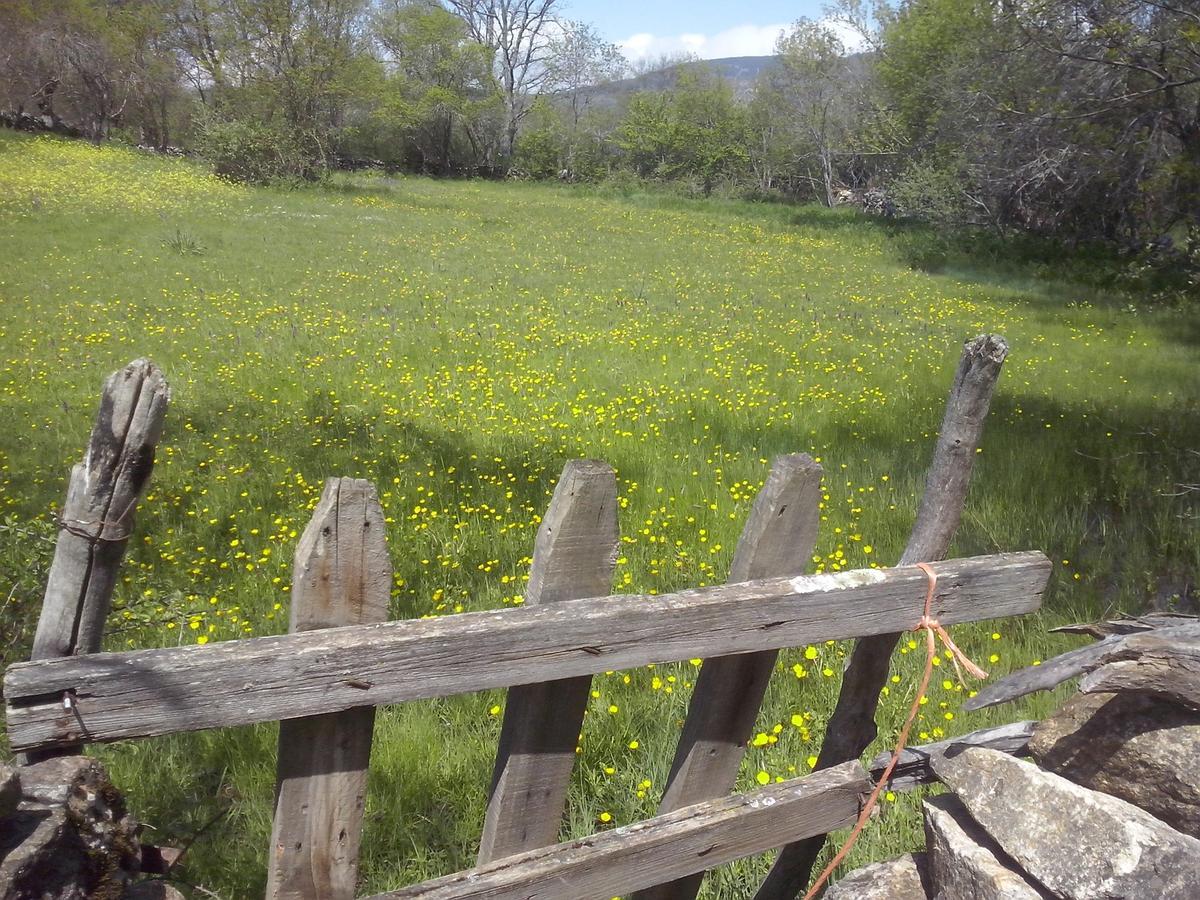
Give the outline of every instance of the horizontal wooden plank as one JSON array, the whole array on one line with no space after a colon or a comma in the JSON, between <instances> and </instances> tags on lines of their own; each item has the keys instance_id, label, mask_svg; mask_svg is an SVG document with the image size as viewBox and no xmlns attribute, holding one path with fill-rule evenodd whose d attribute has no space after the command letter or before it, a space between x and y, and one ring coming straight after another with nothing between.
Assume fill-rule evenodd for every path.
<instances>
[{"instance_id":1,"label":"horizontal wooden plank","mask_svg":"<svg viewBox=\"0 0 1200 900\"><path fill-rule=\"evenodd\" d=\"M1115 633L1096 642L1068 651L1038 665L1018 670L989 685L963 704L963 711L975 711L1010 701L1035 692L1049 690L1064 682L1094 669L1138 634L1165 634L1169 637L1200 637L1200 622L1192 621L1185 624L1149 632Z\"/></svg>"},{"instance_id":2,"label":"horizontal wooden plank","mask_svg":"<svg viewBox=\"0 0 1200 900\"><path fill-rule=\"evenodd\" d=\"M969 747L983 747L1016 756L1028 756L1028 745L1036 722L1029 720L984 728L970 733L933 743L905 748L902 752L888 782L889 789L903 791L939 781L931 765L935 757L952 756ZM884 751L876 756L870 764L870 777L875 782L882 776L892 756L892 751Z\"/></svg>"},{"instance_id":3,"label":"horizontal wooden plank","mask_svg":"<svg viewBox=\"0 0 1200 900\"><path fill-rule=\"evenodd\" d=\"M516 609L323 630L197 646L138 651L15 664L6 672L4 686L10 742L14 751L81 740L99 742L277 720L630 668L650 663L747 652L898 631L915 626L920 617L927 576L916 566L753 581L656 596L633 595L567 601L531 609ZM1038 551L942 562L932 612L945 624L1027 613L1038 608L1051 566ZM66 691L74 695L68 709L62 700Z\"/></svg>"},{"instance_id":4,"label":"horizontal wooden plank","mask_svg":"<svg viewBox=\"0 0 1200 900\"><path fill-rule=\"evenodd\" d=\"M677 811L575 841L510 856L477 868L394 892L378 895L371 900L530 900L605 900L774 848L785 842L850 825L857 817L870 785L859 762L851 762L802 778L793 779L750 792L684 807Z\"/></svg>"}]
</instances>

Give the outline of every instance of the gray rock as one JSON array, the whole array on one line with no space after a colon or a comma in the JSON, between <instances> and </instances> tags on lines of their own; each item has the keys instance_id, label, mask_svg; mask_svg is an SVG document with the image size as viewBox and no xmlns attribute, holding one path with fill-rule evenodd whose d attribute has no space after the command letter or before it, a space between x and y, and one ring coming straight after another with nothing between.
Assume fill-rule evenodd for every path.
<instances>
[{"instance_id":1,"label":"gray rock","mask_svg":"<svg viewBox=\"0 0 1200 900\"><path fill-rule=\"evenodd\" d=\"M962 801L971 816L1028 875L1057 896L1069 900L1116 900L1120 898L1200 898L1200 840L1184 835L1129 802L1076 785L1033 764L993 751L971 748L958 755L934 759L935 773Z\"/></svg>"},{"instance_id":2,"label":"gray rock","mask_svg":"<svg viewBox=\"0 0 1200 900\"><path fill-rule=\"evenodd\" d=\"M139 825L126 811L123 797L112 784L100 763L83 757L61 757L17 769L22 797L16 812L5 818L0 833L0 900L82 900L124 896L124 890L138 866L140 854Z\"/></svg>"},{"instance_id":3,"label":"gray rock","mask_svg":"<svg viewBox=\"0 0 1200 900\"><path fill-rule=\"evenodd\" d=\"M103 768L99 762L84 756L65 756L51 758L21 768L22 794L27 799L39 803L57 805L65 804L73 791L108 780Z\"/></svg>"},{"instance_id":4,"label":"gray rock","mask_svg":"<svg viewBox=\"0 0 1200 900\"><path fill-rule=\"evenodd\" d=\"M28 900L32 898L51 900L88 900L92 895L87 855L67 821L65 809L27 809L23 808L4 822L4 830L0 838L0 900Z\"/></svg>"},{"instance_id":5,"label":"gray rock","mask_svg":"<svg viewBox=\"0 0 1200 900\"><path fill-rule=\"evenodd\" d=\"M928 900L929 895L925 889L926 853L904 855L895 859L869 865L850 872L831 886L823 895L823 900Z\"/></svg>"},{"instance_id":6,"label":"gray rock","mask_svg":"<svg viewBox=\"0 0 1200 900\"><path fill-rule=\"evenodd\" d=\"M951 793L925 800L923 807L928 856L929 880L934 900L1042 900L1053 896L1030 882L1006 854L970 816L963 804Z\"/></svg>"},{"instance_id":7,"label":"gray rock","mask_svg":"<svg viewBox=\"0 0 1200 900\"><path fill-rule=\"evenodd\" d=\"M1081 785L1131 802L1184 833L1200 839L1200 713L1140 693L1075 695L1059 711L1036 726L1029 748L1035 760L1043 767Z\"/></svg>"},{"instance_id":8,"label":"gray rock","mask_svg":"<svg viewBox=\"0 0 1200 900\"><path fill-rule=\"evenodd\" d=\"M0 763L0 819L5 818L16 810L21 797L21 785L19 776L16 770Z\"/></svg>"}]
</instances>

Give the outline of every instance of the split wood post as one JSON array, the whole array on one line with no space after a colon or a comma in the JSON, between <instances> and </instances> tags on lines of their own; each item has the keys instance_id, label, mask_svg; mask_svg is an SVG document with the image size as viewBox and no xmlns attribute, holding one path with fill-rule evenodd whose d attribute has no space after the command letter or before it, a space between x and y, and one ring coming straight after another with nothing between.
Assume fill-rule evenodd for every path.
<instances>
[{"instance_id":1,"label":"split wood post","mask_svg":"<svg viewBox=\"0 0 1200 900\"><path fill-rule=\"evenodd\" d=\"M355 894L368 769L375 710L371 706L280 722L276 800L266 896L270 900L352 900ZM387 619L393 571L386 546L383 514L372 483L360 479L327 479L321 499L294 553L290 632L383 622Z\"/></svg>"},{"instance_id":2,"label":"split wood post","mask_svg":"<svg viewBox=\"0 0 1200 900\"><path fill-rule=\"evenodd\" d=\"M477 864L550 845L557 842L592 677L579 677L514 687L509 689ZM525 604L529 607L604 595L610 591L619 542L615 471L604 462L574 459L565 466L537 536Z\"/></svg>"},{"instance_id":3,"label":"split wood post","mask_svg":"<svg viewBox=\"0 0 1200 900\"><path fill-rule=\"evenodd\" d=\"M942 560L947 553L963 512L973 465L994 390L1009 349L1005 339L997 335L981 335L965 344L948 399L946 409L917 518L899 566ZM858 639L844 672L841 689L816 766L818 770L859 758L877 735L875 715L881 690L886 682L890 660L902 633L891 633ZM754 900L790 900L804 891L810 879L813 865L825 842L825 834L784 846ZM921 616L920 596L913 596L913 626Z\"/></svg>"},{"instance_id":4,"label":"split wood post","mask_svg":"<svg viewBox=\"0 0 1200 900\"><path fill-rule=\"evenodd\" d=\"M104 384L100 406L83 461L73 466L59 522L60 529L31 653L33 661L99 652L117 576L134 524L136 506L149 481L169 399L169 389L161 370L148 360L138 359L108 377ZM28 761L75 752L78 747L64 747L52 752L30 755Z\"/></svg>"},{"instance_id":5,"label":"split wood post","mask_svg":"<svg viewBox=\"0 0 1200 900\"><path fill-rule=\"evenodd\" d=\"M705 660L698 677L658 814L670 813L682 807L723 796L731 791L779 652L772 650ZM817 539L822 468L805 453L778 457L756 499L737 547L728 582L743 582L765 577L799 575L807 569ZM692 900L698 892L705 873L699 872L678 880L640 891L635 900Z\"/></svg>"},{"instance_id":6,"label":"split wood post","mask_svg":"<svg viewBox=\"0 0 1200 900\"><path fill-rule=\"evenodd\" d=\"M60 529L30 658L35 660L98 652L117 574L133 527L135 506L149 481L169 399L169 389L160 369L148 360L139 358L106 379L85 459L72 468L66 499L59 518Z\"/></svg>"}]
</instances>

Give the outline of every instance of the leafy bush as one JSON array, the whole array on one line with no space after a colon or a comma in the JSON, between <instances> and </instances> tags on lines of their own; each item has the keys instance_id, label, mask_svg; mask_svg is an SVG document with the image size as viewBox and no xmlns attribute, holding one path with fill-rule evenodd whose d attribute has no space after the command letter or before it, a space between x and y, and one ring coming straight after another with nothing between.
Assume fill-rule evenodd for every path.
<instances>
[{"instance_id":1,"label":"leafy bush","mask_svg":"<svg viewBox=\"0 0 1200 900\"><path fill-rule=\"evenodd\" d=\"M309 140L291 128L257 121L211 119L200 126L197 144L198 153L211 164L218 175L240 182L260 184L317 180L327 172L327 159L319 141Z\"/></svg>"},{"instance_id":2,"label":"leafy bush","mask_svg":"<svg viewBox=\"0 0 1200 900\"><path fill-rule=\"evenodd\" d=\"M974 224L965 191L965 174L958 166L916 162L906 168L888 188L890 198L902 215L943 226L956 226L966 224Z\"/></svg>"},{"instance_id":3,"label":"leafy bush","mask_svg":"<svg viewBox=\"0 0 1200 900\"><path fill-rule=\"evenodd\" d=\"M1192 226L1187 229L1185 237L1178 243L1165 236L1141 248L1133 254L1118 276L1117 282L1124 291L1132 295L1144 297L1146 301L1158 305L1183 305L1200 303L1200 226Z\"/></svg>"}]
</instances>

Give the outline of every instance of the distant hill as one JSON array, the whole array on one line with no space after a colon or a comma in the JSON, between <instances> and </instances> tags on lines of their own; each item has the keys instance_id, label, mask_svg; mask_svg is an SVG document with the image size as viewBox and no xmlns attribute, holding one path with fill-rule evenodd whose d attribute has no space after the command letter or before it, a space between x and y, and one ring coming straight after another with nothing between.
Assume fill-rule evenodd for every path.
<instances>
[{"instance_id":1,"label":"distant hill","mask_svg":"<svg viewBox=\"0 0 1200 900\"><path fill-rule=\"evenodd\" d=\"M731 84L736 95L748 97L761 74L779 63L776 56L744 56L681 63L656 71L595 87L587 92L593 104L601 107L614 106L630 95L642 91L662 91L673 87L680 73L688 68L705 68L718 74Z\"/></svg>"}]
</instances>

